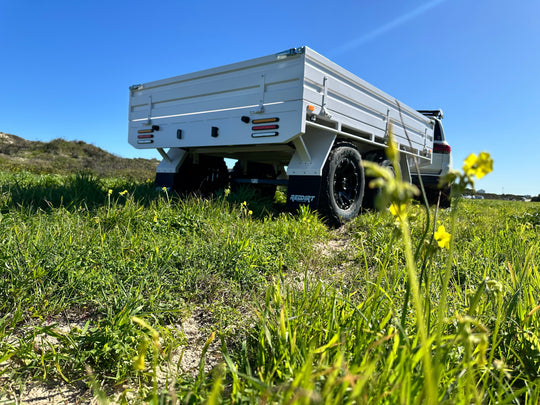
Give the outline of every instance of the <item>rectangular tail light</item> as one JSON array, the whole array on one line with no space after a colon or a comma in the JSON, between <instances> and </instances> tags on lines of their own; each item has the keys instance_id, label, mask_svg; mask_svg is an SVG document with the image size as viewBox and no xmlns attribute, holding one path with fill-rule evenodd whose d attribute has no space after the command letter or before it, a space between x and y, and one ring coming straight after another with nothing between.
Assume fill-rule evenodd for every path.
<instances>
[{"instance_id":1,"label":"rectangular tail light","mask_svg":"<svg viewBox=\"0 0 540 405\"><path fill-rule=\"evenodd\" d=\"M450 145L443 143L434 143L433 152L436 153L445 154L449 154L451 153L451 149Z\"/></svg>"}]
</instances>

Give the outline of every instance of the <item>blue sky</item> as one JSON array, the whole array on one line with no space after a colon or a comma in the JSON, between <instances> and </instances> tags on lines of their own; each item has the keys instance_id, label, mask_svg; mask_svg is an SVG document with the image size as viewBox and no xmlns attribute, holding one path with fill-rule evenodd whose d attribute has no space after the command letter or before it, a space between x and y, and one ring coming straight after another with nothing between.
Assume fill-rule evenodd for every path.
<instances>
[{"instance_id":1,"label":"blue sky","mask_svg":"<svg viewBox=\"0 0 540 405\"><path fill-rule=\"evenodd\" d=\"M540 1L467 0L291 1L224 1L54 0L0 0L0 131L15 134L30 140L47 141L58 137L88 142L124 157L158 157L157 152L136 150L127 143L128 88L133 84L155 80L278 52L293 47L307 45L406 104L416 109L441 108L445 114L444 124L447 137L453 149L454 165L458 169L469 152L489 151L494 159L494 172L477 182L477 188L496 193L540 194L540 132L538 122L540 111Z\"/></svg>"}]
</instances>

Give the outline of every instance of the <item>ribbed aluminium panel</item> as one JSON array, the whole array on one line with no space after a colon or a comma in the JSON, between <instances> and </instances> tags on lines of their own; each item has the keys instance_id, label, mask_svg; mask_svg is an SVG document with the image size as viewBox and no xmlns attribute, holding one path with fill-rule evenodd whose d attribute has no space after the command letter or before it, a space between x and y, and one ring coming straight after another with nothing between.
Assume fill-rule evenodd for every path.
<instances>
[{"instance_id":1,"label":"ribbed aluminium panel","mask_svg":"<svg viewBox=\"0 0 540 405\"><path fill-rule=\"evenodd\" d=\"M147 83L134 88L130 93L129 126L129 142L137 148L182 148L227 147L238 145L286 144L309 129L306 125L306 114L308 105L315 106L315 114L325 113L329 116L325 123L337 134L341 132L358 141L384 146L389 121L393 124L394 135L401 148L429 161L433 139L433 130L429 119L405 105L399 103L392 97L305 46L288 55L276 54L224 66ZM279 128L274 136L253 136L252 127L241 118L247 116L251 120L263 117L279 117ZM139 138L139 131L153 127L160 129L152 132L151 137Z\"/></svg>"},{"instance_id":2,"label":"ribbed aluminium panel","mask_svg":"<svg viewBox=\"0 0 540 405\"><path fill-rule=\"evenodd\" d=\"M422 158L426 152L428 161L433 138L433 132L431 120L407 106L348 71L312 50L306 47L306 52L304 88L304 97L305 101L316 106L315 112L318 113L322 107L323 99L325 93L325 110L330 116L332 120L337 122L339 127L346 126L369 136L373 139L385 138L387 132L388 122L392 123L395 138L402 149L411 150L410 145L417 155Z\"/></svg>"},{"instance_id":3,"label":"ribbed aluminium panel","mask_svg":"<svg viewBox=\"0 0 540 405\"><path fill-rule=\"evenodd\" d=\"M139 148L162 147L198 147L228 145L244 145L254 143L285 143L301 131L303 62L299 55L279 60L274 54L270 56L144 84L131 91L129 116L130 124L129 140L132 145ZM255 119L269 114L280 117L278 136L271 138L253 137L251 127L241 120L242 115ZM138 130L152 125L158 125L160 130L156 132L151 144L140 144L137 136ZM218 137L207 137L211 127L220 128ZM177 136L177 130L182 130L181 140Z\"/></svg>"}]
</instances>

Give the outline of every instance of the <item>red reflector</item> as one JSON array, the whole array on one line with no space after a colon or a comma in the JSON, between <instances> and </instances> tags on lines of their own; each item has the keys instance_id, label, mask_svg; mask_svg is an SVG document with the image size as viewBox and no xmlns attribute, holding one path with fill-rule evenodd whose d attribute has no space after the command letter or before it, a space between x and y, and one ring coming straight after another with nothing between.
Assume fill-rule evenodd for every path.
<instances>
[{"instance_id":1,"label":"red reflector","mask_svg":"<svg viewBox=\"0 0 540 405\"><path fill-rule=\"evenodd\" d=\"M253 125L252 130L266 130L273 129L277 129L280 127L277 125L257 125L259 126L254 126Z\"/></svg>"},{"instance_id":2,"label":"red reflector","mask_svg":"<svg viewBox=\"0 0 540 405\"><path fill-rule=\"evenodd\" d=\"M434 143L433 151L434 153L449 154L451 153L451 149L450 145L442 143Z\"/></svg>"},{"instance_id":3,"label":"red reflector","mask_svg":"<svg viewBox=\"0 0 540 405\"><path fill-rule=\"evenodd\" d=\"M147 134L149 135L138 135L139 140L140 139L149 138L153 138L153 135L151 134Z\"/></svg>"}]
</instances>

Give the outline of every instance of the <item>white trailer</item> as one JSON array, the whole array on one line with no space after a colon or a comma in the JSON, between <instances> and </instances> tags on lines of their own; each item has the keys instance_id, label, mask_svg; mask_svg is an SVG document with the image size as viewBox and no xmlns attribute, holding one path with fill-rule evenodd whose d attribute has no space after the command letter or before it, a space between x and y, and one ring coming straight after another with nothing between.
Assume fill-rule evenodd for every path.
<instances>
[{"instance_id":1,"label":"white trailer","mask_svg":"<svg viewBox=\"0 0 540 405\"><path fill-rule=\"evenodd\" d=\"M129 143L137 149L156 148L163 158L157 169L156 186L170 187L182 192L210 193L226 186L231 176L232 184L249 183L270 192L275 191L276 184L288 184L287 204L292 209L306 203L334 221L342 221L354 218L360 210L365 195L364 205L372 204L367 197L362 159L383 161L391 123L394 136L401 152L401 171L405 181L410 181L410 164L414 156L421 165L431 163L434 121L403 104L307 47L301 47L263 57L130 87L129 114ZM230 177L223 158L238 160Z\"/></svg>"}]
</instances>

